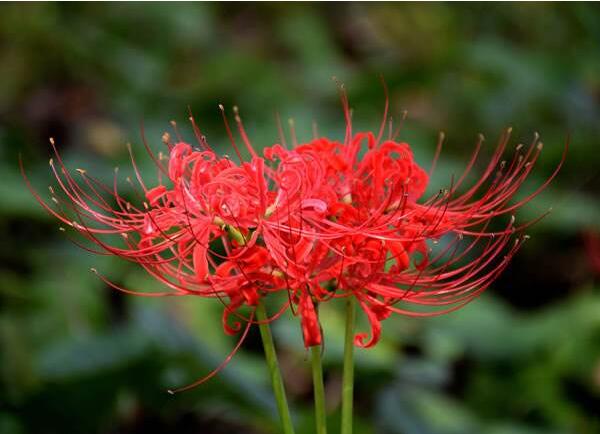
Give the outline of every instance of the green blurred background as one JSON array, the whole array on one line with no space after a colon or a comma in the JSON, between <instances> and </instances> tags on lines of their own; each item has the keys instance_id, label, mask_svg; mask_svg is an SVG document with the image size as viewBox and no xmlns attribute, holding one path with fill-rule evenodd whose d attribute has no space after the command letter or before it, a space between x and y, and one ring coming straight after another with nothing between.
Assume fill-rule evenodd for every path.
<instances>
[{"instance_id":1,"label":"green blurred background","mask_svg":"<svg viewBox=\"0 0 600 434\"><path fill-rule=\"evenodd\" d=\"M444 317L423 320L396 318L385 321L383 341L373 350L357 350L356 427L357 434L478 434L600 433L600 290L584 236L600 229L600 8L595 4L181 4L86 4L4 4L0 6L0 434L45 433L277 433L277 420L258 335L254 330L240 352L218 377L191 392L170 397L165 389L187 384L218 365L237 341L221 332L220 303L194 299L141 299L112 292L88 271L92 265L128 287L160 288L136 268L112 258L92 256L75 247L27 192L17 166L20 151L34 185L43 193L50 182L48 137L53 136L71 167L84 167L99 178L110 179L114 164L130 175L125 144L131 141L141 166L151 178L152 163L144 153L140 136L140 120L153 149L161 149L160 136L174 118L190 141L193 137L186 121L189 105L214 148L230 153L217 104L238 105L257 148L277 141L275 113L294 118L300 139L310 139L313 120L323 134L341 138L344 125L333 75L347 86L357 128L378 128L384 100L378 74L383 74L390 89L392 114L410 111L403 133L425 168L432 157L438 131L445 130L448 140L431 188L447 187L451 175L461 172L480 131L487 136L487 156L504 127L514 126L514 143L530 141L534 131L539 131L546 146L531 180L533 186L550 174L559 160L568 133L573 141L565 168L549 190L516 216L522 221L553 207L553 213L530 231L532 237L499 281L482 297L460 311ZM276 323L275 334L299 433L312 433L311 379L296 320L287 318ZM332 433L338 430L342 317L335 304L322 314L326 337L326 383Z\"/></svg>"}]
</instances>

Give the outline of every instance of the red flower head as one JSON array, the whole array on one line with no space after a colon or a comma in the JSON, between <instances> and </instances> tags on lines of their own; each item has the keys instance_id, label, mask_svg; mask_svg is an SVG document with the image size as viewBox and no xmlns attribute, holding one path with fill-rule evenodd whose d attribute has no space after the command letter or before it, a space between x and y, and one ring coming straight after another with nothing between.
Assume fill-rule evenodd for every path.
<instances>
[{"instance_id":1,"label":"red flower head","mask_svg":"<svg viewBox=\"0 0 600 434\"><path fill-rule=\"evenodd\" d=\"M51 198L57 207L51 207L34 190L37 200L53 215L64 222L106 252L137 263L168 288L165 292L151 294L122 288L100 275L108 284L124 292L140 295L192 295L219 299L224 305L223 326L228 333L238 332L245 321L248 327L257 320L239 313L242 306L254 307L270 293L284 292L289 295L274 318L290 307L300 317L306 347L322 344L317 305L332 298L355 297L371 324L371 334L358 333L354 343L369 348L380 338L381 321L394 313L413 316L437 315L460 308L481 293L503 270L527 237L518 234L533 222L515 226L514 212L537 195L556 176L564 157L556 170L536 191L515 202L510 202L534 167L542 148L536 136L528 147L519 145L509 163L502 159L509 141L510 129L504 133L484 172L466 187L479 156L482 138L462 174L446 189L423 200L430 174L417 164L409 144L396 141L397 133L383 139L387 113L377 135L369 132L353 134L346 96L342 95L347 128L343 142L320 137L287 149L284 141L264 149L262 157L252 148L236 110L236 124L251 160L244 161L224 115L225 125L240 163L215 155L192 119L199 149L184 142L172 143L167 133L163 140L169 151L168 162L146 148L157 165L158 181L149 186L142 178L133 159L133 168L145 200L135 206L118 194L116 173L112 187L103 184L82 170L69 171L52 143L56 158L49 162L62 194L51 188ZM499 229L491 220L506 215L505 225Z\"/></svg>"}]
</instances>

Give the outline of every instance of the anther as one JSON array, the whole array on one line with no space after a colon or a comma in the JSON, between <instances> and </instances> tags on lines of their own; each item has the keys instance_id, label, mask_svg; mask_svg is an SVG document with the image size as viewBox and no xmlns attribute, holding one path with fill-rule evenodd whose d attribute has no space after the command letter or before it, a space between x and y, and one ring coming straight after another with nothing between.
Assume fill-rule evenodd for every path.
<instances>
[{"instance_id":1,"label":"anther","mask_svg":"<svg viewBox=\"0 0 600 434\"><path fill-rule=\"evenodd\" d=\"M162 136L162 141L165 145L166 144L170 143L170 134L168 132L164 132Z\"/></svg>"},{"instance_id":2,"label":"anther","mask_svg":"<svg viewBox=\"0 0 600 434\"><path fill-rule=\"evenodd\" d=\"M541 141L539 144L538 142L537 148L540 152L541 151L543 147L543 143Z\"/></svg>"},{"instance_id":3,"label":"anther","mask_svg":"<svg viewBox=\"0 0 600 434\"><path fill-rule=\"evenodd\" d=\"M98 273L97 269L92 267L91 269L90 267L90 271L95 274L99 274Z\"/></svg>"}]
</instances>

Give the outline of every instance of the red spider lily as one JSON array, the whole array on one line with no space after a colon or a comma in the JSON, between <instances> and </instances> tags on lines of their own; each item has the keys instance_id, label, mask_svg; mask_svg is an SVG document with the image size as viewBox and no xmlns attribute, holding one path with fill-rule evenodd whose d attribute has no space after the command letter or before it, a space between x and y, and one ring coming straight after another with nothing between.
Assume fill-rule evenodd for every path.
<instances>
[{"instance_id":1,"label":"red spider lily","mask_svg":"<svg viewBox=\"0 0 600 434\"><path fill-rule=\"evenodd\" d=\"M93 252L114 255L139 264L168 289L162 293L148 293L122 288L100 275L105 282L117 289L131 294L149 296L192 295L219 299L224 304L223 323L226 332L235 333L255 322L254 315L244 316L240 309L245 306L253 308L270 293L288 293L288 297L272 320L289 308L300 317L305 346L310 347L323 343L317 306L332 298L355 297L370 322L372 332L356 334L355 344L367 348L379 341L382 320L394 313L412 316L438 315L458 309L483 292L501 273L526 239L522 234L511 238L536 221L515 226L514 212L546 188L559 171L566 154L550 177L528 196L511 202L533 169L543 147L536 136L529 146L518 145L510 162L503 161L511 130L505 131L483 173L467 187L467 181L479 159L482 137L462 174L448 188L423 200L430 175L416 163L409 144L396 141L396 133L383 139L387 110L377 135L369 132L353 134L347 100L343 93L346 133L343 142L320 138L287 149L284 140L264 150L262 157L252 148L236 110L237 129L251 159L244 161L224 115L225 125L239 162L215 154L191 119L200 148L163 136L170 156L156 156L146 147L157 166L159 180L150 187L143 179L132 155L132 163L143 198L135 207L118 192L116 172L113 186L106 186L82 170L68 170L52 142L56 159L49 162L61 190L50 189L53 208L32 190L46 210L102 249ZM492 220L506 215L505 225L497 229ZM431 172L442 148L440 139Z\"/></svg>"}]
</instances>

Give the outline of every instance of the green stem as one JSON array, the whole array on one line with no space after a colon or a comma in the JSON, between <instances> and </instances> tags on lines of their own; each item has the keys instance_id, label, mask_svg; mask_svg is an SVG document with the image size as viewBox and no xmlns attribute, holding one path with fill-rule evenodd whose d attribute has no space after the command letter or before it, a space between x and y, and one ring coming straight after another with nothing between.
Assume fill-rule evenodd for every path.
<instances>
[{"instance_id":1,"label":"green stem","mask_svg":"<svg viewBox=\"0 0 600 434\"><path fill-rule=\"evenodd\" d=\"M325 397L322 366L321 355L321 346L313 346L310 348L311 354L312 370L314 394L315 415L316 423L316 434L326 434L327 430L325 406Z\"/></svg>"},{"instance_id":2,"label":"green stem","mask_svg":"<svg viewBox=\"0 0 600 434\"><path fill-rule=\"evenodd\" d=\"M256 319L263 323L259 323L259 327L264 349L265 356L269 371L279 414L284 434L294 434L294 430L287 401L283 382L269 324L265 321L267 317L265 309L261 302L256 309Z\"/></svg>"},{"instance_id":3,"label":"green stem","mask_svg":"<svg viewBox=\"0 0 600 434\"><path fill-rule=\"evenodd\" d=\"M348 296L346 304L346 325L343 369L342 400L341 434L352 434L353 426L353 400L354 378L354 333L356 316L355 309L355 301L353 296Z\"/></svg>"}]
</instances>

